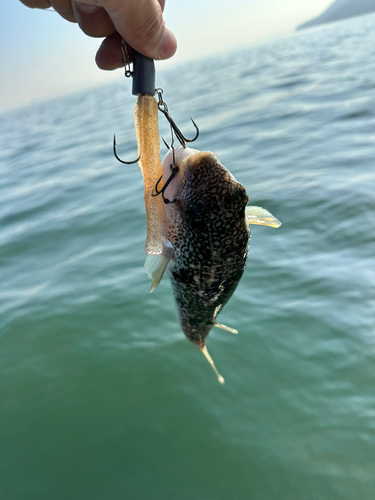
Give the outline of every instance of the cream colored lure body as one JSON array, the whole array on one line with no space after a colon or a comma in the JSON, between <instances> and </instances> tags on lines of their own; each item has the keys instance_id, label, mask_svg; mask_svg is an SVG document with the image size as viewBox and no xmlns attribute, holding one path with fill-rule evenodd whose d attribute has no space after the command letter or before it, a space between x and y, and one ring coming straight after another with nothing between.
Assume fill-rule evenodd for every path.
<instances>
[{"instance_id":1,"label":"cream colored lure body","mask_svg":"<svg viewBox=\"0 0 375 500\"><path fill-rule=\"evenodd\" d=\"M137 138L139 157L139 165L143 176L145 189L144 193L147 227L147 233L145 250L148 255L156 255L162 253L162 248L159 222L161 203L160 197L152 197L153 190L158 180L162 174L160 158L160 146L158 124L158 104L154 97L149 95L142 95L137 98L135 108L135 126Z\"/></svg>"}]
</instances>

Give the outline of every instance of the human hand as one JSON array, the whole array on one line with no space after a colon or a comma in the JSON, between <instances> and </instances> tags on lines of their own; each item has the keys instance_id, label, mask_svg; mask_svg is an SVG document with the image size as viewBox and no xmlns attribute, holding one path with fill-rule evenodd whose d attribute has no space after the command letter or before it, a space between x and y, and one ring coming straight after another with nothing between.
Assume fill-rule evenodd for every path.
<instances>
[{"instance_id":1,"label":"human hand","mask_svg":"<svg viewBox=\"0 0 375 500\"><path fill-rule=\"evenodd\" d=\"M165 0L85 0L81 1L71 0L19 0L25 5L31 8L45 9L52 6L63 18L69 21L78 23L83 32L92 37L105 37L96 55L96 62L99 68L109 70L124 66L120 43L122 37L128 44L139 52L153 59L166 59L174 55L178 44L173 34L165 24L162 15L164 8Z\"/></svg>"}]
</instances>

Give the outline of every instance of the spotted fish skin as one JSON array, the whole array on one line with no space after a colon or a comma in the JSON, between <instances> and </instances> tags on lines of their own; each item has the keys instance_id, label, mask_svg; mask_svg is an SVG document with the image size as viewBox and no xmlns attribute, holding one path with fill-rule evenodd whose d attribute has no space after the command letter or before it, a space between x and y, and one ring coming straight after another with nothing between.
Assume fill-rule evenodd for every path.
<instances>
[{"instance_id":1,"label":"spotted fish skin","mask_svg":"<svg viewBox=\"0 0 375 500\"><path fill-rule=\"evenodd\" d=\"M195 152L179 162L178 153L176 162L179 167L178 178L172 182L165 195L176 199L175 203L165 205L165 216L161 226L161 231L164 238L173 245L173 253L168 268L168 272L172 285L181 326L187 338L199 347L204 347L207 335L216 322L217 314L230 298L237 287L246 265L250 238L250 232L245 216L245 208L249 200L245 189L218 160L212 152Z\"/></svg>"}]
</instances>

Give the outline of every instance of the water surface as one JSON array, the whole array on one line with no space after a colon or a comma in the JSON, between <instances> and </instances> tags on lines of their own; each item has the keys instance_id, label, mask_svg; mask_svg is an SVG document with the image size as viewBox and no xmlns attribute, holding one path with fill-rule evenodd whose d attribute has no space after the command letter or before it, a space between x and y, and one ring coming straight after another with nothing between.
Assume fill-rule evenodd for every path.
<instances>
[{"instance_id":1,"label":"water surface","mask_svg":"<svg viewBox=\"0 0 375 500\"><path fill-rule=\"evenodd\" d=\"M303 32L262 46L160 72L158 80L174 118L188 136L192 132L191 115L202 130L195 147L214 151L248 191L251 204L265 207L284 223L279 230L253 226L249 263L238 290L220 315L220 321L240 330L237 337L220 330L212 331L207 345L227 384L220 386L205 359L180 331L167 278L152 295L148 293L150 284L143 269L145 232L142 177L137 166L122 166L112 157L112 136L116 132L122 156L131 159L137 155L133 122L134 99L127 81L20 110L0 117L0 450L0 497L9 500L110 499L249 500L373 500L375 488L375 294L374 290L375 178L375 16L367 16ZM168 138L168 125L162 117L161 133Z\"/></svg>"}]
</instances>

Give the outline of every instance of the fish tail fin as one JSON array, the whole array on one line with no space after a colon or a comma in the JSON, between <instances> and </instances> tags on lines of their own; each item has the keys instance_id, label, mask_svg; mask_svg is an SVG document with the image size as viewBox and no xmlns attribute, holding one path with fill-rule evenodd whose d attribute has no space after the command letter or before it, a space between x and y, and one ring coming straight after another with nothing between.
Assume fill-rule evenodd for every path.
<instances>
[{"instance_id":1,"label":"fish tail fin","mask_svg":"<svg viewBox=\"0 0 375 500\"><path fill-rule=\"evenodd\" d=\"M204 347L199 346L199 348L211 366L215 373L220 384L224 384L224 379L220 374L216 368L216 367L207 349L206 345L202 346Z\"/></svg>"}]
</instances>

